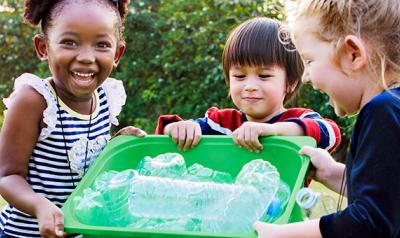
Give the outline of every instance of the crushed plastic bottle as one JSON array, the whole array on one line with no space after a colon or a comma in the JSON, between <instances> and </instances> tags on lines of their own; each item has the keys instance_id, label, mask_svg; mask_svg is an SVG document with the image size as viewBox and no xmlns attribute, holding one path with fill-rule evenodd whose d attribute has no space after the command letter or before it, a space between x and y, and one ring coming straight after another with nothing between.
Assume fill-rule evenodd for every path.
<instances>
[{"instance_id":1,"label":"crushed plastic bottle","mask_svg":"<svg viewBox=\"0 0 400 238\"><path fill-rule=\"evenodd\" d=\"M132 183L134 176L137 172L133 170L126 170L117 174L111 178L109 184L108 189L103 190L101 193L105 202L105 207L107 211L108 218L112 225L122 227L126 226L131 223L132 216L129 212L129 198L131 193Z\"/></svg>"},{"instance_id":2,"label":"crushed plastic bottle","mask_svg":"<svg viewBox=\"0 0 400 238\"><path fill-rule=\"evenodd\" d=\"M252 223L261 217L270 203L278 189L280 179L275 167L268 162L260 159L251 161L243 167L233 184L210 182L189 181L182 179L139 175L136 170L126 170L121 172L111 171L102 173L93 184L93 190L86 191L82 197L75 197L75 213L81 222L86 224L124 227L145 228L167 230L178 230L212 232L247 232L252 231Z\"/></svg>"},{"instance_id":3,"label":"crushed plastic bottle","mask_svg":"<svg viewBox=\"0 0 400 238\"><path fill-rule=\"evenodd\" d=\"M333 197L329 195L316 192L309 188L303 188L299 190L296 196L296 201L298 205L302 208L302 212L303 216L306 220L319 218L322 214L329 214L335 212L335 201Z\"/></svg>"},{"instance_id":4,"label":"crushed plastic bottle","mask_svg":"<svg viewBox=\"0 0 400 238\"><path fill-rule=\"evenodd\" d=\"M281 216L284 211L287 204L290 198L291 194L290 188L287 183L281 180L279 186L278 190L275 195L273 199L269 205L262 219L263 221L271 223L273 222Z\"/></svg>"},{"instance_id":5,"label":"crushed plastic bottle","mask_svg":"<svg viewBox=\"0 0 400 238\"><path fill-rule=\"evenodd\" d=\"M186 165L184 159L181 154L175 153L165 153L157 156L153 158L146 156L140 161L137 168L139 175L150 176L154 176L170 178L181 178L186 171Z\"/></svg>"},{"instance_id":6,"label":"crushed plastic bottle","mask_svg":"<svg viewBox=\"0 0 400 238\"><path fill-rule=\"evenodd\" d=\"M199 164L195 163L189 167L183 177L184 180L194 181L205 182L229 183L233 183L235 181L229 173L219 171L211 169Z\"/></svg>"},{"instance_id":7,"label":"crushed plastic bottle","mask_svg":"<svg viewBox=\"0 0 400 238\"><path fill-rule=\"evenodd\" d=\"M274 196L279 186L279 175L275 167L268 162L260 159L261 160L254 160L245 165L237 178L235 184L223 184L211 182L197 182L166 178L136 175L133 180L132 187L132 194L130 202L130 211L133 217L139 217L156 218L167 219L197 219L201 220L202 226L201 231L220 232L243 232L252 230L251 225L255 220L260 218L263 212Z\"/></svg>"},{"instance_id":8,"label":"crushed plastic bottle","mask_svg":"<svg viewBox=\"0 0 400 238\"><path fill-rule=\"evenodd\" d=\"M90 188L86 188L83 193L83 197L79 196L73 198L74 207L75 211L75 214L80 222L88 224L93 225L99 226L108 224L108 220L103 219L108 215L104 205L105 203L103 198L100 192L94 191Z\"/></svg>"}]
</instances>

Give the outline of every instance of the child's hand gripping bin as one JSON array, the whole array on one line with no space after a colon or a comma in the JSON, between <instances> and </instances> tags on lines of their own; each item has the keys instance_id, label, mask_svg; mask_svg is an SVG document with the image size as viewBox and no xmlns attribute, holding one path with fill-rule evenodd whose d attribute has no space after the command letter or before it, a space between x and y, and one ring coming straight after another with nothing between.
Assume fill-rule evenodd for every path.
<instances>
[{"instance_id":1,"label":"child's hand gripping bin","mask_svg":"<svg viewBox=\"0 0 400 238\"><path fill-rule=\"evenodd\" d=\"M180 153L185 159L186 165L190 166L196 163L212 169L228 173L236 177L244 165L249 162L260 158L269 162L276 168L280 175L280 179L286 183L291 191L291 195L285 208L273 222L280 224L302 220L301 212L295 204L295 194L303 185L309 163L309 158L298 154L299 149L305 145L315 147L315 140L309 137L265 137L261 141L265 149L257 154L234 145L232 138L223 136L204 136L197 147L188 151L179 151L176 145L166 136L148 136L144 138L139 138L127 136L119 136L110 142L64 205L62 209L65 216L65 232L70 233L76 233L83 234L87 237L250 237L257 237L256 232L238 233L222 233L178 231L167 231L148 229L137 229L115 225L104 226L101 222L101 217L99 217L99 225L89 225L81 223L77 218L74 209L77 202L76 197L83 196L84 190L92 186L99 175L106 171L121 171L129 169L136 169L140 161L146 156L154 157L160 154L171 152Z\"/></svg>"}]
</instances>

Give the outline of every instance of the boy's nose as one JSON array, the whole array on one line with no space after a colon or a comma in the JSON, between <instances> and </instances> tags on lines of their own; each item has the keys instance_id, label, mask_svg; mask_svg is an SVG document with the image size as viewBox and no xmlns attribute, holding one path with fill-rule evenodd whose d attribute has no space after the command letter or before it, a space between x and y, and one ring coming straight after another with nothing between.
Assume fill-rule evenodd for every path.
<instances>
[{"instance_id":1,"label":"boy's nose","mask_svg":"<svg viewBox=\"0 0 400 238\"><path fill-rule=\"evenodd\" d=\"M88 47L82 47L79 52L76 58L77 60L77 61L88 64L89 63L93 63L95 60L95 56L93 50Z\"/></svg>"},{"instance_id":2,"label":"boy's nose","mask_svg":"<svg viewBox=\"0 0 400 238\"><path fill-rule=\"evenodd\" d=\"M249 76L247 80L246 81L244 89L247 91L253 91L257 90L259 86L258 85L258 81L256 77Z\"/></svg>"}]
</instances>

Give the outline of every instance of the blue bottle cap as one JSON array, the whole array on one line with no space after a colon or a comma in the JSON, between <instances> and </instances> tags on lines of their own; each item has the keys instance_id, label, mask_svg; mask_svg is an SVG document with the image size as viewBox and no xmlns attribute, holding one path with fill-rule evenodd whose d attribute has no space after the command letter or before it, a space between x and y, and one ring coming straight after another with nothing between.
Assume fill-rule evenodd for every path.
<instances>
[{"instance_id":1,"label":"blue bottle cap","mask_svg":"<svg viewBox=\"0 0 400 238\"><path fill-rule=\"evenodd\" d=\"M267 216L275 218L280 215L281 211L282 211L281 202L278 198L274 198L271 202L269 206L268 207L266 214Z\"/></svg>"}]
</instances>

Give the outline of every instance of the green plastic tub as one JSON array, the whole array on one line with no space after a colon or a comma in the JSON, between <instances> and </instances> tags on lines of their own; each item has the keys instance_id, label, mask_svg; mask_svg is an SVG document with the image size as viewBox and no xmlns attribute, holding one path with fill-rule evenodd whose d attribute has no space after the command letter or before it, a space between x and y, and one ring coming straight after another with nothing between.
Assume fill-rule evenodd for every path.
<instances>
[{"instance_id":1,"label":"green plastic tub","mask_svg":"<svg viewBox=\"0 0 400 238\"><path fill-rule=\"evenodd\" d=\"M80 223L74 214L72 198L76 196L81 196L85 188L90 187L101 172L111 170L121 171L137 167L138 162L146 156L153 157L162 153L171 152L179 152L184 156L187 166L197 163L213 169L228 172L233 176L237 175L244 164L252 160L261 158L270 162L278 169L282 180L290 186L292 193L291 197L284 212L274 223L281 224L302 220L300 210L295 203L295 195L299 189L303 187L304 181L309 164L309 158L298 154L298 150L304 145L315 146L315 141L312 137L298 136L276 136L266 137L261 139L264 149L258 154L236 146L231 137L221 136L203 136L198 146L187 151L179 151L177 147L168 136L149 135L143 138L138 138L131 136L119 136L111 140L66 202L62 208L65 219L65 232L70 233L76 233L83 234L87 237L158 237L162 238L173 237L240 237L257 238L256 232L242 233L210 233L204 232L162 231L146 229L138 229L118 227L93 226Z\"/></svg>"}]
</instances>

